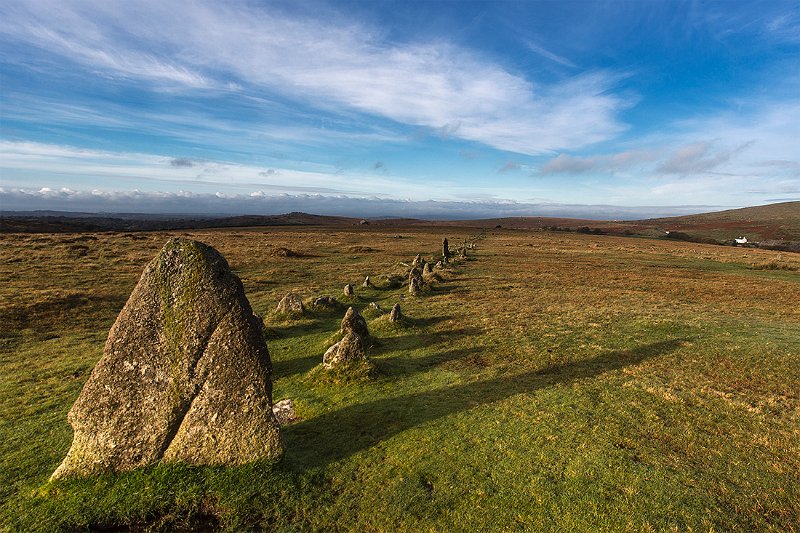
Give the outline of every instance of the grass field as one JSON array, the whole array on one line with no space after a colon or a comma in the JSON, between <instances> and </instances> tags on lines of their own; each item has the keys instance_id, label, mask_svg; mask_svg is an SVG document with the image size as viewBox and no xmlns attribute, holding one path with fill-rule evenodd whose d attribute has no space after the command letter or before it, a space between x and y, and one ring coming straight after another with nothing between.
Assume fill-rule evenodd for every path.
<instances>
[{"instance_id":1,"label":"grass field","mask_svg":"<svg viewBox=\"0 0 800 533\"><path fill-rule=\"evenodd\" d=\"M293 398L301 420L284 428L286 455L280 462L232 468L203 468L172 464L122 474L48 484L47 479L68 450L72 434L65 416L101 353L109 329L146 264L173 233L66 235L2 235L0 244L0 527L11 531L64 530L126 526L136 529L226 528L289 531L553 530L798 531L800 520L800 254L617 237L499 230L486 231L469 257L444 271L440 282L420 296L400 299L405 290L384 288L383 275L403 272L415 254L433 257L445 235L453 246L476 229L415 227L411 228L327 228L197 231L184 234L218 248L243 281L250 303L264 317L274 370L275 399ZM319 370L322 355L336 333L343 312L316 312L301 320L287 320L272 313L280 297L295 289L308 301L324 294L340 297L345 282L356 286L355 305L362 309L377 340L369 353L378 370L373 377L331 376ZM399 301L409 320L398 327L367 306L373 300L386 310ZM372 276L376 289L360 289L364 275ZM302 255L287 258L282 246Z\"/></svg>"}]
</instances>

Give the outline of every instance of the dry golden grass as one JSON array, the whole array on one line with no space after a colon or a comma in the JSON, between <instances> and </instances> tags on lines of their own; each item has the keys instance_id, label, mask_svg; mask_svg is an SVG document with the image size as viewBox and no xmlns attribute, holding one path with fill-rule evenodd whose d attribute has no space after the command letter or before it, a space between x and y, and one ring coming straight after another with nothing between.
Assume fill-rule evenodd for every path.
<instances>
[{"instance_id":1,"label":"dry golden grass","mask_svg":"<svg viewBox=\"0 0 800 533\"><path fill-rule=\"evenodd\" d=\"M800 520L800 255L667 241L557 233L487 230L468 257L441 274L441 282L418 298L407 297L404 288L384 289L385 275L403 274L414 255L435 256L445 235L454 246L478 229L418 227L263 228L162 233L71 235L0 236L1 420L3 522L13 528L79 528L94 525L160 523L165 527L208 525L312 530L527 529L744 529L797 530ZM255 311L264 316L275 370L275 398L294 397L302 422L286 428L287 456L278 468L259 464L250 469L157 469L37 491L68 448L70 436L65 414L100 354L107 331L147 263L173 235L185 235L217 247L241 278ZM336 331L340 315L319 313L298 321L273 314L280 297L294 289L307 301L324 294L340 298L345 282L355 285L357 308L376 300L385 311L399 301L410 322L400 329L376 313L364 310L379 341L372 353L378 376L338 384L321 381L314 368ZM360 288L367 274L378 288Z\"/></svg>"}]
</instances>

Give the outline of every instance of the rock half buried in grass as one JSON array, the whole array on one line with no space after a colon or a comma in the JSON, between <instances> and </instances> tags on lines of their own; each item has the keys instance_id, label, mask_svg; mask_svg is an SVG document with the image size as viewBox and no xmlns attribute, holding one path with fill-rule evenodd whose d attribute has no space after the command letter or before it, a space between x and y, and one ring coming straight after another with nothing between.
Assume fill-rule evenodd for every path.
<instances>
[{"instance_id":1,"label":"rock half buried in grass","mask_svg":"<svg viewBox=\"0 0 800 533\"><path fill-rule=\"evenodd\" d=\"M370 336L366 320L363 317L355 308L349 307L341 323L341 333L346 334L349 332L355 332L362 340L366 340Z\"/></svg>"},{"instance_id":2,"label":"rock half buried in grass","mask_svg":"<svg viewBox=\"0 0 800 533\"><path fill-rule=\"evenodd\" d=\"M297 315L301 315L305 313L305 308L300 297L294 293L288 292L281 300L276 308L276 312L280 313Z\"/></svg>"},{"instance_id":3,"label":"rock half buried in grass","mask_svg":"<svg viewBox=\"0 0 800 533\"><path fill-rule=\"evenodd\" d=\"M363 338L353 331L347 331L342 340L330 347L323 356L323 366L327 369L348 365L357 362L366 360L366 352Z\"/></svg>"},{"instance_id":4,"label":"rock half buried in grass","mask_svg":"<svg viewBox=\"0 0 800 533\"><path fill-rule=\"evenodd\" d=\"M354 296L354 292L353 287L351 284L346 284L343 289L343 293L346 297L350 297Z\"/></svg>"},{"instance_id":5,"label":"rock half buried in grass","mask_svg":"<svg viewBox=\"0 0 800 533\"><path fill-rule=\"evenodd\" d=\"M271 364L260 321L253 313L240 281L230 270L226 260L213 248L195 241L173 238L146 267L138 283L110 331L103 354L67 416L75 431L71 448L52 478L83 476L104 472L121 471L165 461L183 461L194 464L240 464L282 455L281 433L271 408Z\"/></svg>"}]
</instances>

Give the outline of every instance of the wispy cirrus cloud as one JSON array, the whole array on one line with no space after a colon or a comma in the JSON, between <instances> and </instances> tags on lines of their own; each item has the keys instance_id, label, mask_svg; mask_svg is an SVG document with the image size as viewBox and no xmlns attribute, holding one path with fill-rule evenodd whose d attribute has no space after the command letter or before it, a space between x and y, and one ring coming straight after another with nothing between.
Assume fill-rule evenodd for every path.
<instances>
[{"instance_id":1,"label":"wispy cirrus cloud","mask_svg":"<svg viewBox=\"0 0 800 533\"><path fill-rule=\"evenodd\" d=\"M542 175L561 174L580 174L590 172L610 173L629 169L636 165L652 161L657 158L657 152L650 150L630 150L613 154L590 156L573 156L563 153L551 159L541 166L538 172Z\"/></svg>"},{"instance_id":2,"label":"wispy cirrus cloud","mask_svg":"<svg viewBox=\"0 0 800 533\"><path fill-rule=\"evenodd\" d=\"M690 175L710 172L727 163L739 153L752 145L754 141L749 141L741 145L728 149L715 149L711 141L700 141L680 147L670 158L664 161L655 170L660 173Z\"/></svg>"},{"instance_id":3,"label":"wispy cirrus cloud","mask_svg":"<svg viewBox=\"0 0 800 533\"><path fill-rule=\"evenodd\" d=\"M0 141L0 168L4 175L3 184L23 187L30 173L48 173L59 177L48 179L50 183L56 181L70 188L72 183L92 179L101 183L145 182L152 189L171 189L190 186L198 190L230 191L259 189L277 192L342 194L423 198L439 198L447 195L435 186L410 182L400 177L385 177L385 165L373 166L370 173L353 173L345 177L338 175L334 166L302 162L294 162L303 168L273 168L204 159L198 160L182 157L169 157L151 154L108 151L30 142ZM63 188L59 185L50 189L57 190Z\"/></svg>"},{"instance_id":4,"label":"wispy cirrus cloud","mask_svg":"<svg viewBox=\"0 0 800 533\"><path fill-rule=\"evenodd\" d=\"M518 75L470 50L445 41L395 44L379 31L350 21L288 15L272 7L240 2L234 4L203 1L179 5L166 2L147 1L112 4L87 0L70 2L7 3L0 29L6 40L38 48L67 59L103 76L120 76L195 90L237 90L245 85L250 90L266 90L324 109L350 110L484 144L494 148L526 154L539 154L558 149L575 149L613 137L626 129L616 114L630 103L612 91L619 77L612 72L589 71L564 81L545 85Z\"/></svg>"}]
</instances>

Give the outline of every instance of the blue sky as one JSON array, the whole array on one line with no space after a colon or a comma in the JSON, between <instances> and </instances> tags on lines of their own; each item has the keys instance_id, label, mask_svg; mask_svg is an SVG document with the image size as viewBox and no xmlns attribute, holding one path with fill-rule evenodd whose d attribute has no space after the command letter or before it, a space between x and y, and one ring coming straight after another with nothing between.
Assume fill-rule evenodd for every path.
<instances>
[{"instance_id":1,"label":"blue sky","mask_svg":"<svg viewBox=\"0 0 800 533\"><path fill-rule=\"evenodd\" d=\"M618 2L301 2L37 1L7 0L0 5L0 203L1 208L166 212L275 212L297 210L366 216L387 215L483 216L512 214L659 215L800 199L800 4L796 2Z\"/></svg>"}]
</instances>

